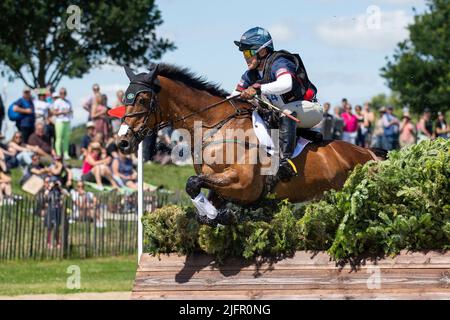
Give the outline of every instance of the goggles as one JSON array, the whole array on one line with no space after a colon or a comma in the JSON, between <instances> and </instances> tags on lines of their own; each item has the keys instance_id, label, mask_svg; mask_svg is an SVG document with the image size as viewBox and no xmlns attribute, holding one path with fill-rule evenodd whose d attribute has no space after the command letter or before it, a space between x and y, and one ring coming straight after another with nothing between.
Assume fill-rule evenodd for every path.
<instances>
[{"instance_id":1,"label":"goggles","mask_svg":"<svg viewBox=\"0 0 450 320\"><path fill-rule=\"evenodd\" d=\"M257 54L257 50L243 50L243 52L245 59L247 59L251 58Z\"/></svg>"}]
</instances>

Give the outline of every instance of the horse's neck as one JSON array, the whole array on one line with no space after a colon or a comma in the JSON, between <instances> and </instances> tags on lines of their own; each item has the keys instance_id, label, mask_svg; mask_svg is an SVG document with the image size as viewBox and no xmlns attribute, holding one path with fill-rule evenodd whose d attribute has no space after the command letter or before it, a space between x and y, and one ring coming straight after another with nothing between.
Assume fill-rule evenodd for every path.
<instances>
[{"instance_id":1,"label":"horse's neck","mask_svg":"<svg viewBox=\"0 0 450 320\"><path fill-rule=\"evenodd\" d=\"M161 90L159 94L159 102L162 113L162 120L173 124L174 129L183 128L193 132L195 122L198 121L204 126L212 126L219 122L232 113L234 109L231 104L227 103L210 109L203 112L198 112L203 109L216 103L220 102L223 98L217 97L202 91L190 88L183 84L163 77L159 77L161 84Z\"/></svg>"}]
</instances>

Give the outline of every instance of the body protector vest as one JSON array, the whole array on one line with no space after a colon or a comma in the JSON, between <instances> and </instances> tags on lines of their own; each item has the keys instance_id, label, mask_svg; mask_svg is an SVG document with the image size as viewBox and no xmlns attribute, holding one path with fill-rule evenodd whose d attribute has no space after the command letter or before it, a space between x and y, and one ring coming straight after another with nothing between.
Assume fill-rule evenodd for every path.
<instances>
[{"instance_id":1,"label":"body protector vest","mask_svg":"<svg viewBox=\"0 0 450 320\"><path fill-rule=\"evenodd\" d=\"M266 59L263 70L262 79L259 78L258 70L251 70L248 75L252 83L257 83L264 84L272 82L271 75L271 66L275 60L281 57L285 58L291 61L295 64L296 68L295 74L293 74L293 86L291 91L286 93L281 96L285 104L295 101L307 100L310 101L315 101L317 92L316 88L309 79L305 68L299 54L293 54L284 50L275 51Z\"/></svg>"}]
</instances>

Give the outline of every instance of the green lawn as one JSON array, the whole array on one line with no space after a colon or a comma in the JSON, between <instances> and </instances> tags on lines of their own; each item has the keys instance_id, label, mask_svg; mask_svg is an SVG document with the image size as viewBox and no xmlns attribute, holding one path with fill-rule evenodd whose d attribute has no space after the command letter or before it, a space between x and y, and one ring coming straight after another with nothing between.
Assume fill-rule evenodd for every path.
<instances>
[{"instance_id":1,"label":"green lawn","mask_svg":"<svg viewBox=\"0 0 450 320\"><path fill-rule=\"evenodd\" d=\"M185 184L189 176L196 174L192 166L163 165L149 163L144 165L144 182L157 186L162 186L166 189L174 191L185 189ZM15 169L11 170L12 183L13 193L18 194L26 194L21 189L19 182L22 175L22 171L16 167ZM81 166L78 160L70 160L70 164L77 167Z\"/></svg>"},{"instance_id":2,"label":"green lawn","mask_svg":"<svg viewBox=\"0 0 450 320\"><path fill-rule=\"evenodd\" d=\"M4 262L0 263L0 295L43 294L61 294L85 292L131 291L137 266L137 258L134 254L133 256L102 258L79 260L32 261L20 261ZM80 269L80 289L68 289L66 285L69 277L73 276L73 273L67 273L69 266L78 266Z\"/></svg>"}]
</instances>

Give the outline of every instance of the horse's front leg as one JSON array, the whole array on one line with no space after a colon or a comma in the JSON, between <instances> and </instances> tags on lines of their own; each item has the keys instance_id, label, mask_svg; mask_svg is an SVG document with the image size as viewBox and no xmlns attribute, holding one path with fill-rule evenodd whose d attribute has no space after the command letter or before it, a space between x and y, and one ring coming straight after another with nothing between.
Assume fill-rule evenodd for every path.
<instances>
[{"instance_id":1,"label":"horse's front leg","mask_svg":"<svg viewBox=\"0 0 450 320\"><path fill-rule=\"evenodd\" d=\"M220 173L205 174L201 174L197 176L192 176L188 178L186 185L186 191L193 200L200 194L201 188L205 188L209 189L214 190L215 187L227 187L233 185L239 181L239 177L237 173L234 169L230 169Z\"/></svg>"},{"instance_id":2,"label":"horse's front leg","mask_svg":"<svg viewBox=\"0 0 450 320\"><path fill-rule=\"evenodd\" d=\"M224 200L218 196L214 189L216 187L228 187L239 181L238 173L231 169L220 173L203 174L196 176L191 176L186 183L186 191L191 197L198 212L198 220L202 223L214 226L218 224L227 224L232 223L232 216L228 214L226 210L222 210ZM207 199L201 192L202 188L210 189L210 193Z\"/></svg>"}]
</instances>

